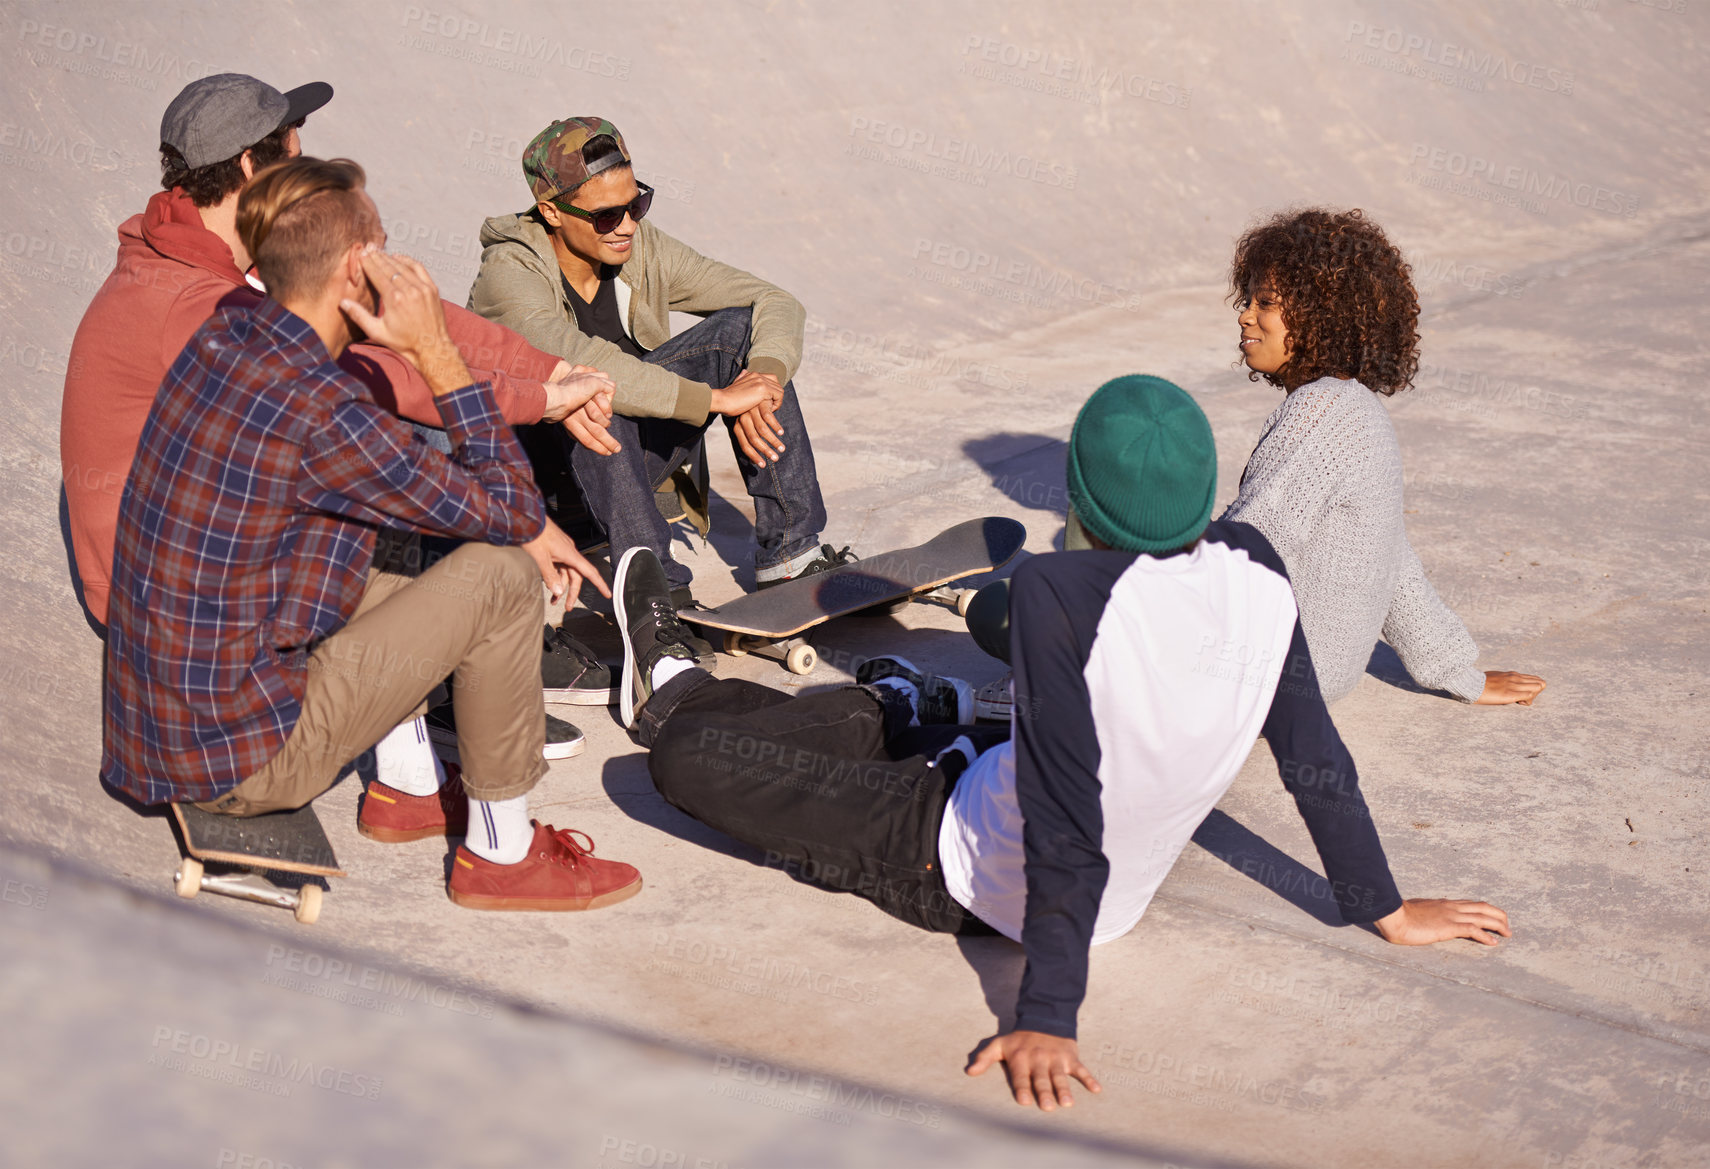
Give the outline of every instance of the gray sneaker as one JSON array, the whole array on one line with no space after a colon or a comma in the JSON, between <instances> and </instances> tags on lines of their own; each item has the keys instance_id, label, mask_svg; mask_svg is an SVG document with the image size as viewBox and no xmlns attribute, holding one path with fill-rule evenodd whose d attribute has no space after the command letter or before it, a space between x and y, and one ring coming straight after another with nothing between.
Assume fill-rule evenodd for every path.
<instances>
[{"instance_id":1,"label":"gray sneaker","mask_svg":"<svg viewBox=\"0 0 1710 1169\"><path fill-rule=\"evenodd\" d=\"M437 755L444 762L461 763L452 703L447 702L429 710L425 717L429 738ZM546 712L543 757L548 760L571 758L582 753L586 746L584 733L572 724Z\"/></svg>"}]
</instances>

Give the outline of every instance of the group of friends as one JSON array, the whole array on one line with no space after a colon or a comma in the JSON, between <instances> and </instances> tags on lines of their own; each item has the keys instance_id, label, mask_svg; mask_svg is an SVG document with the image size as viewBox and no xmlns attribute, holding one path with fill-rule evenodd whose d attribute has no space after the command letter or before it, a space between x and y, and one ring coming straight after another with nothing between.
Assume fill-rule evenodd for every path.
<instances>
[{"instance_id":1,"label":"group of friends","mask_svg":"<svg viewBox=\"0 0 1710 1169\"><path fill-rule=\"evenodd\" d=\"M528 795L553 760L581 750L581 730L546 713L545 703L617 704L664 798L690 816L927 931L999 934L1021 943L1027 960L1012 1024L976 1051L969 1073L1004 1064L1015 1101L1049 1110L1072 1104L1071 1080L1099 1090L1075 1045L1091 947L1132 930L1177 857L1263 735L1310 831L1343 918L1400 945L1508 936L1507 915L1483 901L1402 898L1328 707L1355 687L1381 636L1420 684L1473 704L1530 704L1545 685L1536 675L1477 669L1478 647L1430 584L1404 532L1400 448L1380 398L1407 389L1418 367L1417 298L1400 251L1359 210L1280 213L1241 237L1230 270L1243 362L1285 395L1262 429L1234 500L1215 521L1216 455L1209 423L1189 394L1154 376L1116 377L1083 405L1068 442L1066 551L1032 557L976 598L969 624L980 646L1010 665L1007 726L976 722L974 689L896 655L864 661L852 685L799 696L714 674L712 650L691 628L696 599L657 497L721 415L755 509L755 587L830 571L851 558L820 539L827 519L794 378L802 359L803 307L784 290L681 244L646 219L652 196L616 127L595 116L552 121L522 155L529 208L489 219L467 310L445 302L419 262L391 252L359 164L302 156L299 131L333 96L321 82L282 92L248 75L220 74L187 85L162 117L162 190L119 228L118 261L76 330L61 417L65 505L79 595L105 646L101 780L142 805L187 801L215 814L249 816L303 807L374 750L358 827L383 843L457 836L448 896L473 910L591 910L630 898L643 886L635 866L596 855L591 838L531 819ZM573 605L585 585L611 598L625 657L616 669L546 617L545 596ZM610 585L553 518L579 506L610 543ZM672 310L703 318L673 337Z\"/></svg>"}]
</instances>

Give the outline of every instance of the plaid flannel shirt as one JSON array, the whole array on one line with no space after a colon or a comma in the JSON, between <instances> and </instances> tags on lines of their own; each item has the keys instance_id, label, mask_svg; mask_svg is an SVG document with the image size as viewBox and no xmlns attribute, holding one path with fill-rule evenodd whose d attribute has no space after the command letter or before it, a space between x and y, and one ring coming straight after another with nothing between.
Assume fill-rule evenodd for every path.
<instances>
[{"instance_id":1,"label":"plaid flannel shirt","mask_svg":"<svg viewBox=\"0 0 1710 1169\"><path fill-rule=\"evenodd\" d=\"M282 746L298 720L310 650L348 621L362 597L381 525L503 545L527 542L544 530L544 510L527 462L485 382L463 387L437 400L454 453L449 458L425 445L405 422L379 408L363 384L338 368L309 324L269 298L256 307L223 310L201 326L159 387L122 497L114 558L104 705L103 780L146 804L213 800L261 768Z\"/></svg>"}]
</instances>

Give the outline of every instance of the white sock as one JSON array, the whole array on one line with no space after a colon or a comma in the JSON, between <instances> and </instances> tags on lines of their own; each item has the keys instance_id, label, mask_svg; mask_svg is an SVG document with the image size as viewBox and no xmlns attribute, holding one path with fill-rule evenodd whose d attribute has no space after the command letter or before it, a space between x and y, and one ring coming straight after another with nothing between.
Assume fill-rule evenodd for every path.
<instances>
[{"instance_id":1,"label":"white sock","mask_svg":"<svg viewBox=\"0 0 1710 1169\"><path fill-rule=\"evenodd\" d=\"M919 688L901 676L893 675L876 680L872 685L892 687L902 692L908 699L911 710L911 726L920 726L919 715L921 696Z\"/></svg>"},{"instance_id":2,"label":"white sock","mask_svg":"<svg viewBox=\"0 0 1710 1169\"><path fill-rule=\"evenodd\" d=\"M504 800L486 802L469 797L469 822L465 845L473 853L492 863L505 865L517 863L526 857L534 835L528 812L526 795Z\"/></svg>"},{"instance_id":3,"label":"white sock","mask_svg":"<svg viewBox=\"0 0 1710 1169\"><path fill-rule=\"evenodd\" d=\"M421 797L435 795L443 785L446 777L442 766L430 743L423 718L415 718L394 728L375 747L377 777L381 783L409 795Z\"/></svg>"},{"instance_id":4,"label":"white sock","mask_svg":"<svg viewBox=\"0 0 1710 1169\"><path fill-rule=\"evenodd\" d=\"M650 681L652 687L655 692L672 678L688 670L696 667L696 661L682 659L667 655L663 657L652 667Z\"/></svg>"}]
</instances>

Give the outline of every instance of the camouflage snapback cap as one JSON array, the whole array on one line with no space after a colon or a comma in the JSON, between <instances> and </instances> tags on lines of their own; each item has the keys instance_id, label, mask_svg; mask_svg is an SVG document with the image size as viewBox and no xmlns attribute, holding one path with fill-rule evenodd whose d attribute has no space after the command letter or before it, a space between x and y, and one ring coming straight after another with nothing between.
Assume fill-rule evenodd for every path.
<instances>
[{"instance_id":1,"label":"camouflage snapback cap","mask_svg":"<svg viewBox=\"0 0 1710 1169\"><path fill-rule=\"evenodd\" d=\"M598 117L581 116L555 121L535 136L523 154L522 162L524 174L537 201L548 201L574 189L601 171L630 162L630 157L621 135L611 123ZM582 150L589 140L605 134L615 140L621 158L613 156L590 172L583 161Z\"/></svg>"}]
</instances>

